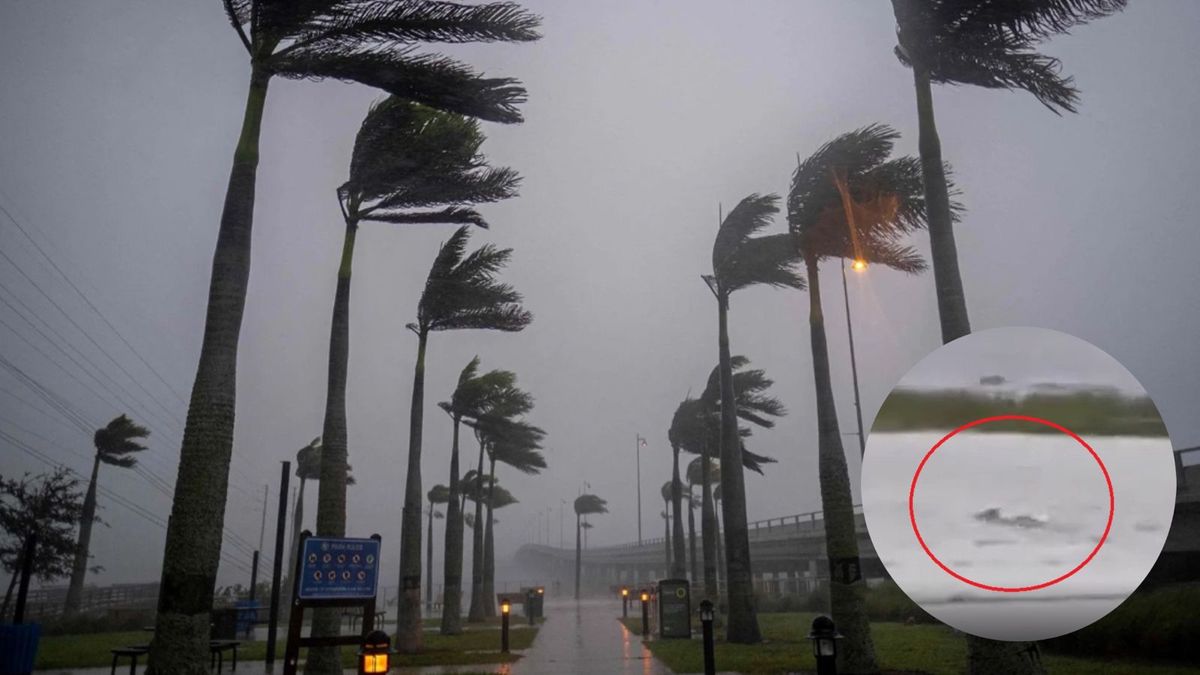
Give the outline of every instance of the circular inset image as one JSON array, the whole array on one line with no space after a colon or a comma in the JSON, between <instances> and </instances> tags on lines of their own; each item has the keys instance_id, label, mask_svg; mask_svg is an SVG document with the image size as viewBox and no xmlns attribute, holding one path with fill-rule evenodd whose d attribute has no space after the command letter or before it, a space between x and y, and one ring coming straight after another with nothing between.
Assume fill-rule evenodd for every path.
<instances>
[{"instance_id":1,"label":"circular inset image","mask_svg":"<svg viewBox=\"0 0 1200 675\"><path fill-rule=\"evenodd\" d=\"M941 347L908 372L881 406L868 438L862 472L862 498L866 523L878 558L899 587L933 617L964 632L991 639L1017 641L1048 639L1082 628L1112 611L1140 585L1162 551L1174 512L1176 480L1172 447L1158 412L1144 389L1118 361L1088 342L1051 329L1001 328L971 334Z\"/></svg>"}]
</instances>

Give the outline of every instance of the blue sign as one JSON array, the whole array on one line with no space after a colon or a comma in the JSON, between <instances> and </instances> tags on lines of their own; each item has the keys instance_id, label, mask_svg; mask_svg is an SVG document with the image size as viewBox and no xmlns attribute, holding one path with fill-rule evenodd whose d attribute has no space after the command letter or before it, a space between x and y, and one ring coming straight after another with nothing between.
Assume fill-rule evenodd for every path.
<instances>
[{"instance_id":1,"label":"blue sign","mask_svg":"<svg viewBox=\"0 0 1200 675\"><path fill-rule=\"evenodd\" d=\"M305 600L324 599L368 599L376 597L379 565L380 542L375 539L359 539L310 537L305 540L300 563L300 580L298 597Z\"/></svg>"}]
</instances>

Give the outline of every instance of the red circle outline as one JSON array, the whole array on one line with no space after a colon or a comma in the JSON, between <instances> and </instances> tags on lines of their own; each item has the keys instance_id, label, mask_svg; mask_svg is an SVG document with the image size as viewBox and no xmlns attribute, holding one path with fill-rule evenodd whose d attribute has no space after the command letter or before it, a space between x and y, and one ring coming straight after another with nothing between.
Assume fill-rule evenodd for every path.
<instances>
[{"instance_id":1,"label":"red circle outline","mask_svg":"<svg viewBox=\"0 0 1200 675\"><path fill-rule=\"evenodd\" d=\"M1027 415L1001 415L982 418L963 425L952 431L941 439L925 454L913 476L909 489L908 506L911 526L921 547L929 558L946 573L959 580L972 586L985 590L1010 593L1034 591L1057 584L1072 576L1092 561L1106 541L1111 529L1115 508L1115 497L1111 478L1104 463L1092 447L1076 434L1067 428L1047 420ZM1072 438L1086 449L1098 464L1106 482L1109 498L1109 511L1104 531L1099 541L1085 559L1074 568L1058 577L1036 585L1017 587L998 586L981 583L968 578L956 572L937 558L928 546L921 535L915 517L914 499L915 489L922 470L934 452L950 439L961 432L987 423L1010 420L1031 422L1048 426Z\"/></svg>"}]
</instances>

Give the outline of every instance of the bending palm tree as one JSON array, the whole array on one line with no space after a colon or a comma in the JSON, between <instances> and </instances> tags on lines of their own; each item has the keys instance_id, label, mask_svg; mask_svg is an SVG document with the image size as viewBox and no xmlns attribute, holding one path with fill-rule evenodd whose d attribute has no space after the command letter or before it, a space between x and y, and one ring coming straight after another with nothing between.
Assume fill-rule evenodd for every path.
<instances>
[{"instance_id":1,"label":"bending palm tree","mask_svg":"<svg viewBox=\"0 0 1200 675\"><path fill-rule=\"evenodd\" d=\"M690 577L693 585L698 584L700 579L697 563L698 559L695 523L695 510L701 506L700 500L694 496L695 487L701 483L701 476L704 472L701 465L704 458L698 457L689 463L686 472L688 484L688 521L689 567ZM717 475L719 467L709 467L708 475Z\"/></svg>"},{"instance_id":2,"label":"bending palm tree","mask_svg":"<svg viewBox=\"0 0 1200 675\"><path fill-rule=\"evenodd\" d=\"M260 132L268 85L274 75L297 79L335 79L363 83L432 107L500 122L520 122L516 107L524 98L524 90L512 79L482 77L463 64L441 55L416 52L414 46L422 42L525 41L537 39L538 18L507 2L470 6L436 1L383 4L370 0L295 3L278 0L223 0L225 11L250 60L249 87L241 130L234 154L212 265L204 335L181 446L175 493L168 523L161 581L164 591L157 609L156 629L150 645L147 671L175 675L200 675L208 670L209 618L218 566L233 437L238 343L247 290Z\"/></svg>"},{"instance_id":3,"label":"bending palm tree","mask_svg":"<svg viewBox=\"0 0 1200 675\"><path fill-rule=\"evenodd\" d=\"M102 463L124 468L133 468L137 462L133 455L147 448L137 441L149 437L149 431L122 414L94 433L93 441L96 449L91 476L83 504L78 537L69 585L65 601L64 612L68 616L78 612L89 559L90 540L92 525L95 520L97 482L99 468Z\"/></svg>"},{"instance_id":4,"label":"bending palm tree","mask_svg":"<svg viewBox=\"0 0 1200 675\"><path fill-rule=\"evenodd\" d=\"M670 482L670 509L673 519L673 527L668 533L669 545L673 550L673 563L671 569L671 577L680 578L687 575L684 548L685 548L681 513L682 485L679 466L680 440L677 436L676 421L682 414L686 415L685 406L681 403L672 419L672 423L668 430L668 438L672 452L672 478Z\"/></svg>"},{"instance_id":5,"label":"bending palm tree","mask_svg":"<svg viewBox=\"0 0 1200 675\"><path fill-rule=\"evenodd\" d=\"M292 530L288 567L285 576L285 581L281 588L280 606L291 609L291 595L293 575L299 553L299 539L302 529L304 505L304 496L306 484L309 480L320 480L321 460L321 437L315 437L309 444L297 451L295 473L300 483L293 509Z\"/></svg>"},{"instance_id":6,"label":"bending palm tree","mask_svg":"<svg viewBox=\"0 0 1200 675\"><path fill-rule=\"evenodd\" d=\"M532 321L532 315L520 305L521 295L508 285L496 281L495 276L508 263L512 249L498 249L488 243L468 255L464 255L469 236L468 226L461 226L441 248L434 262L418 306L418 321L408 326L418 337L417 357L414 372L405 498L401 532L400 596L398 611L397 648L406 654L420 650L422 633L420 588L421 582L421 509L423 494L421 483L421 444L423 424L424 378L426 346L431 332L466 329L484 329L519 332Z\"/></svg>"},{"instance_id":7,"label":"bending palm tree","mask_svg":"<svg viewBox=\"0 0 1200 675\"><path fill-rule=\"evenodd\" d=\"M684 561L673 555L672 549L674 545L674 540L672 534L672 519L671 515L672 497L676 486L675 480L665 481L661 489L661 495L664 501L664 510L661 514L664 520L664 548L666 568L666 575L672 578L682 578L685 574ZM676 520L680 530L682 532L681 523Z\"/></svg>"},{"instance_id":8,"label":"bending palm tree","mask_svg":"<svg viewBox=\"0 0 1200 675\"><path fill-rule=\"evenodd\" d=\"M743 199L722 222L714 242L712 257L713 274L704 278L718 303L718 317L721 417L720 453L725 537L729 618L726 639L735 643L758 643L761 639L754 601L741 446L736 409L728 331L729 300L733 292L755 285L779 287L804 288L804 281L795 268L795 253L787 234L752 236L769 224L773 215L778 212L778 196L753 194Z\"/></svg>"},{"instance_id":9,"label":"bending palm tree","mask_svg":"<svg viewBox=\"0 0 1200 675\"><path fill-rule=\"evenodd\" d=\"M575 570L575 599L579 601L580 597L582 563L581 540L583 528L582 518L589 514L599 514L608 512L606 500L596 495L584 493L574 500L574 510L577 516Z\"/></svg>"},{"instance_id":10,"label":"bending palm tree","mask_svg":"<svg viewBox=\"0 0 1200 675\"><path fill-rule=\"evenodd\" d=\"M503 420L488 425L486 417L480 430L488 437L489 472L488 479L489 493L497 487L495 472L497 461L528 475L539 474L547 465L542 454L540 442L545 436L544 430L524 422L511 422ZM485 616L495 616L494 597L494 575L495 571L494 544L492 529L494 498L489 494L487 505L487 514L484 542L482 598Z\"/></svg>"},{"instance_id":11,"label":"bending palm tree","mask_svg":"<svg viewBox=\"0 0 1200 675\"><path fill-rule=\"evenodd\" d=\"M510 371L494 370L477 376L479 360L477 356L461 371L457 386L449 400L438 404L450 417L453 426L450 468L449 497L445 540L443 593L444 597L440 630L443 635L461 634L461 607L463 552L463 489L459 476L459 441L461 424L465 421L471 423L514 395L515 374Z\"/></svg>"},{"instance_id":12,"label":"bending palm tree","mask_svg":"<svg viewBox=\"0 0 1200 675\"><path fill-rule=\"evenodd\" d=\"M437 484L426 494L429 502L429 514L428 521L426 571L431 581L426 588L426 610L431 612L433 604L433 585L432 581L433 575L433 521L435 517L442 518L442 513L436 511L435 506L439 504L447 504L450 498L449 491L446 485Z\"/></svg>"},{"instance_id":13,"label":"bending palm tree","mask_svg":"<svg viewBox=\"0 0 1200 675\"><path fill-rule=\"evenodd\" d=\"M887 160L899 134L885 125L872 125L843 135L826 144L797 167L788 200L789 223L806 266L810 304L810 334L817 408L819 467L826 549L832 569L859 570L859 556L850 484L829 371L829 363L820 292L819 263L826 258L846 258L883 265L912 275L925 269L925 263L912 248L901 244L901 238L924 224L925 213L919 163L910 157ZM833 618L846 637L846 648L839 651L843 670L850 673L878 672L863 593L865 582L858 576L831 574L830 593Z\"/></svg>"},{"instance_id":14,"label":"bending palm tree","mask_svg":"<svg viewBox=\"0 0 1200 675\"><path fill-rule=\"evenodd\" d=\"M1071 78L1062 76L1060 61L1034 51L1042 39L1123 9L1126 0L1002 0L984 3L967 0L892 0L898 35L897 57L913 70L919 123L919 145L924 182L924 194L929 210L929 236L943 341L948 342L971 332L954 241L952 193L945 176L940 143L934 116L931 83L969 84L989 88L1026 90L1053 112L1075 111L1079 96Z\"/></svg>"}]
</instances>

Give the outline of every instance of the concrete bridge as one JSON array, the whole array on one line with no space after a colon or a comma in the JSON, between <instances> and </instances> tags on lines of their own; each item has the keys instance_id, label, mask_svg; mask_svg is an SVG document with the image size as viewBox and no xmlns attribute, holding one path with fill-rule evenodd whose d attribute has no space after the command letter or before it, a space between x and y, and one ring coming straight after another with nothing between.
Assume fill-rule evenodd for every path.
<instances>
[{"instance_id":1,"label":"concrete bridge","mask_svg":"<svg viewBox=\"0 0 1200 675\"><path fill-rule=\"evenodd\" d=\"M824 548L824 525L821 512L817 511L749 522L751 551L756 589L766 594L806 593L812 590L829 575ZM1159 560L1148 576L1149 584L1200 580L1200 446L1175 450L1177 474L1177 503L1173 523ZM582 553L582 586L587 593L607 592L609 586L623 584L636 585L669 576L665 539L660 537L614 546L589 548ZM517 550L516 564L531 574L560 583L565 591L574 583L574 549L528 544ZM863 575L870 579L887 578L868 536L860 505L854 507ZM697 531L696 549L698 557L702 555L700 537ZM684 546L690 556L691 545Z\"/></svg>"}]
</instances>

